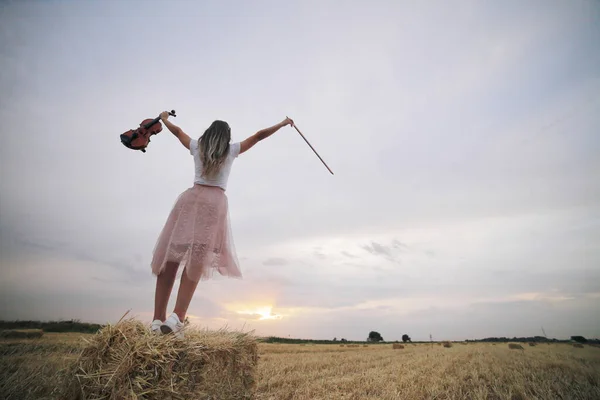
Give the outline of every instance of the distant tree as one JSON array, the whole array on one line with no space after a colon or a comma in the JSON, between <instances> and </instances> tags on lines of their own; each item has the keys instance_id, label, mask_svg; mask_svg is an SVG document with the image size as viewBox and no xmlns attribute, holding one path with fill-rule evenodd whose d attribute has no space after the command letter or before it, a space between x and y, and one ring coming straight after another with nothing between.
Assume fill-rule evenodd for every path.
<instances>
[{"instance_id":1,"label":"distant tree","mask_svg":"<svg viewBox=\"0 0 600 400\"><path fill-rule=\"evenodd\" d=\"M579 343L586 343L588 342L587 339L582 336L571 336L571 340L575 341Z\"/></svg>"},{"instance_id":2,"label":"distant tree","mask_svg":"<svg viewBox=\"0 0 600 400\"><path fill-rule=\"evenodd\" d=\"M373 342L379 342L384 340L380 333L375 331L371 331L369 334L368 339L366 340Z\"/></svg>"},{"instance_id":3,"label":"distant tree","mask_svg":"<svg viewBox=\"0 0 600 400\"><path fill-rule=\"evenodd\" d=\"M337 337L334 337L333 340L334 342L337 341Z\"/></svg>"},{"instance_id":4,"label":"distant tree","mask_svg":"<svg viewBox=\"0 0 600 400\"><path fill-rule=\"evenodd\" d=\"M348 341L344 338L340 338L342 339L339 341L343 342L347 342Z\"/></svg>"},{"instance_id":5,"label":"distant tree","mask_svg":"<svg viewBox=\"0 0 600 400\"><path fill-rule=\"evenodd\" d=\"M412 342L410 337L406 334L405 333L402 337L402 341L405 342Z\"/></svg>"}]
</instances>

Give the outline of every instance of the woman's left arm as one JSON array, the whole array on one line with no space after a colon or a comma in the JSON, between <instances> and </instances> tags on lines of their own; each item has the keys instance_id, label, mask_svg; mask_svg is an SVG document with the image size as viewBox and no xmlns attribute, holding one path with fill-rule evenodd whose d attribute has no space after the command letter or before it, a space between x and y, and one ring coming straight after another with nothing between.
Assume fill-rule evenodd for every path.
<instances>
[{"instance_id":1,"label":"woman's left arm","mask_svg":"<svg viewBox=\"0 0 600 400\"><path fill-rule=\"evenodd\" d=\"M168 121L169 114L166 110L160 114L161 120L170 131L177 137L184 147L186 147L189 151L190 145L190 137L179 127Z\"/></svg>"}]
</instances>

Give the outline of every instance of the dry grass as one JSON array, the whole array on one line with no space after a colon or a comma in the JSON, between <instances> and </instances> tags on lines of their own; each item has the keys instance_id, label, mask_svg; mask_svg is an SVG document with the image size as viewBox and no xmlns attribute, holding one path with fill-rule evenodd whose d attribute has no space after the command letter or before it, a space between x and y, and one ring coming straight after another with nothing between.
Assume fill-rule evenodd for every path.
<instances>
[{"instance_id":1,"label":"dry grass","mask_svg":"<svg viewBox=\"0 0 600 400\"><path fill-rule=\"evenodd\" d=\"M58 395L63 389L62 384L65 380L68 369L76 359L82 348L81 334L67 333L45 333L40 339L0 339L0 399L22 400L37 399L64 399Z\"/></svg>"},{"instance_id":2,"label":"dry grass","mask_svg":"<svg viewBox=\"0 0 600 400\"><path fill-rule=\"evenodd\" d=\"M134 320L124 320L115 325L110 325L95 335L79 335L78 341L73 341L71 335L54 336L61 339L51 342L44 340L8 340L0 342L0 352L3 356L0 365L0 398L9 399L149 399L214 399L217 395L227 399L250 399L256 386L255 379L258 343L254 337L245 333L223 331L211 332L191 329L186 332L185 339L176 339L173 335L161 336L151 334L146 326Z\"/></svg>"},{"instance_id":3,"label":"dry grass","mask_svg":"<svg viewBox=\"0 0 600 400\"><path fill-rule=\"evenodd\" d=\"M531 347L523 351L511 351L508 346L478 343L468 346L445 348L438 346L408 346L401 352L395 352L389 344L352 348L329 345L304 346L283 344L279 345L262 343L257 346L260 357L256 371L257 384L254 399L259 400L324 400L351 399L355 400L430 399L470 399L509 400L600 399L600 349L590 346L578 350L570 344ZM60 385L66 367L76 362L79 351L84 345L78 337L90 335L59 334L45 334L42 338L34 340L0 340L0 398L25 400L34 399L59 399L55 387ZM227 399L231 397L221 396L216 399Z\"/></svg>"},{"instance_id":4,"label":"dry grass","mask_svg":"<svg viewBox=\"0 0 600 400\"><path fill-rule=\"evenodd\" d=\"M588 348L585 352L575 350L567 344L543 348L537 347L525 352L512 352L507 347L484 344L448 348L425 346L408 346L399 356L388 346L371 346L367 349L341 349L336 346L319 345L312 351L301 350L298 346L288 345L275 352L273 346L261 344L260 353L257 399L279 400L338 399L502 399L587 399L600 398L600 350Z\"/></svg>"},{"instance_id":5,"label":"dry grass","mask_svg":"<svg viewBox=\"0 0 600 400\"><path fill-rule=\"evenodd\" d=\"M255 386L254 374L258 358L257 352L258 344L256 338L244 333L224 331L212 332L186 328L185 339L178 339L173 335L160 336L150 333L147 326L138 321L130 319L105 327L88 341L69 375L73 376L68 385L68 398L87 399L124 399L133 396L141 396L145 399L181 398L210 399L220 396L231 399L249 399Z\"/></svg>"}]
</instances>

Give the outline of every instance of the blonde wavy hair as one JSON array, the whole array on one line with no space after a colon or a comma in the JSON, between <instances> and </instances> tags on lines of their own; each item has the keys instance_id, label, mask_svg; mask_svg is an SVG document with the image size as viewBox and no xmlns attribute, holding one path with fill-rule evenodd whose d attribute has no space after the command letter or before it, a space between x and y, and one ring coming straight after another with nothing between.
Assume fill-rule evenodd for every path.
<instances>
[{"instance_id":1,"label":"blonde wavy hair","mask_svg":"<svg viewBox=\"0 0 600 400\"><path fill-rule=\"evenodd\" d=\"M199 139L199 154L203 167L202 176L209 179L218 173L229 152L231 136L231 131L227 122L219 120L215 120Z\"/></svg>"}]
</instances>

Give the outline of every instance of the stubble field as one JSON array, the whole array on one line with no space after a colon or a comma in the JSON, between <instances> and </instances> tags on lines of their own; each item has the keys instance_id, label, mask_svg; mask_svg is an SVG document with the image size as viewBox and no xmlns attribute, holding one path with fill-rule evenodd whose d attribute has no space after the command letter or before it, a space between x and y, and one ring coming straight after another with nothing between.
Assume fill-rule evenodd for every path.
<instances>
[{"instance_id":1,"label":"stubble field","mask_svg":"<svg viewBox=\"0 0 600 400\"><path fill-rule=\"evenodd\" d=\"M524 350L510 350L507 343L489 344L455 344L449 349L436 344L407 344L404 349L393 350L391 344L373 344L368 346L352 347L333 345L260 344L255 399L295 399L299 400L330 399L516 399L600 399L600 348L588 346L576 348L569 344L539 344L533 348L524 344ZM56 399L64 369L75 360L82 346L82 334L59 334L47 333L40 339L4 339L0 341L0 399Z\"/></svg>"}]
</instances>

